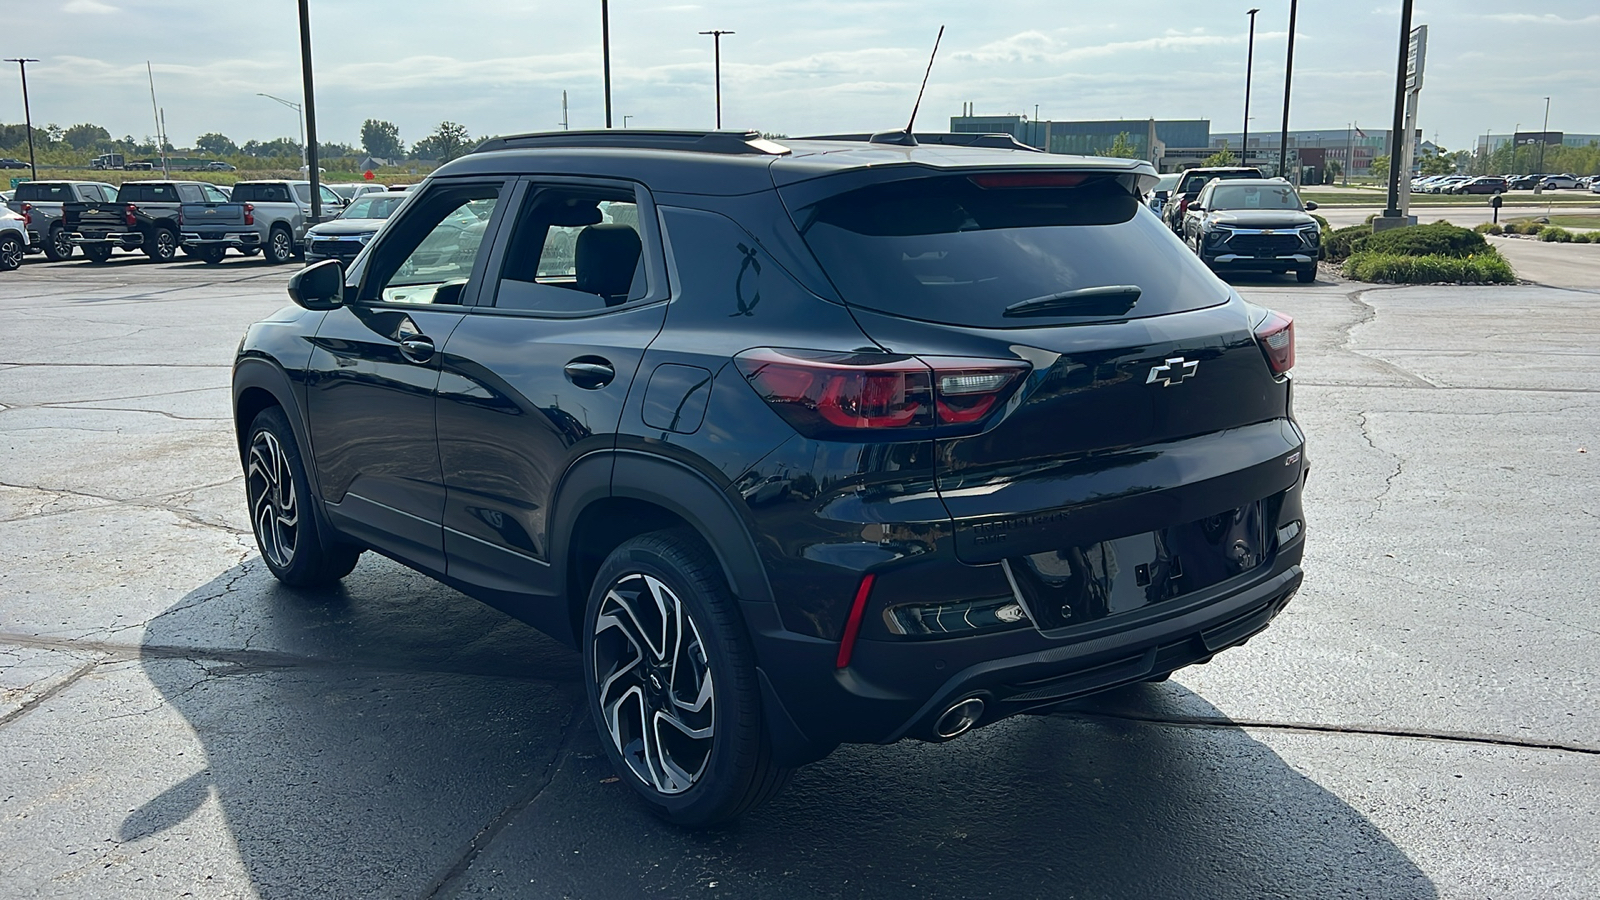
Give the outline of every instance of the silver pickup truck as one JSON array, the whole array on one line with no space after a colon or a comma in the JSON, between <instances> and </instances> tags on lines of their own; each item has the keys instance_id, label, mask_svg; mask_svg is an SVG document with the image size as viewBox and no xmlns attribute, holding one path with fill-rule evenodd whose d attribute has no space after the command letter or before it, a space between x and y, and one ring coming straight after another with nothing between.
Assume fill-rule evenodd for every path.
<instances>
[{"instance_id":1,"label":"silver pickup truck","mask_svg":"<svg viewBox=\"0 0 1600 900\"><path fill-rule=\"evenodd\" d=\"M32 181L19 184L13 197L6 205L24 217L30 251L43 251L50 261L60 261L71 257L73 245L62 221L63 204L69 202L108 203L115 201L119 189L109 184L83 181Z\"/></svg>"},{"instance_id":2,"label":"silver pickup truck","mask_svg":"<svg viewBox=\"0 0 1600 900\"><path fill-rule=\"evenodd\" d=\"M227 202L184 203L182 209L182 240L187 252L209 264L221 263L229 247L247 255L263 250L268 263L280 265L304 254L306 229L312 224L310 183L306 181L269 180L237 182ZM320 193L324 219L331 219L343 208L344 201L323 185Z\"/></svg>"}]
</instances>

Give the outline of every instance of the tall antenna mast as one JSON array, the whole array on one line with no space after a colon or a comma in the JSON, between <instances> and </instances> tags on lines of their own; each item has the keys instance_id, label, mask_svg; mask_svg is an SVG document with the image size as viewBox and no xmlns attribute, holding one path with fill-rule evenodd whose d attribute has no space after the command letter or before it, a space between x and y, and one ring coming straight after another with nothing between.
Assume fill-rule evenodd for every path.
<instances>
[{"instance_id":1,"label":"tall antenna mast","mask_svg":"<svg viewBox=\"0 0 1600 900\"><path fill-rule=\"evenodd\" d=\"M156 135L157 147L161 157L164 177L170 177L164 148L165 142L162 133L162 124L160 112L157 104L153 81L153 69L149 60L147 60L147 73L152 103L152 111Z\"/></svg>"},{"instance_id":2,"label":"tall antenna mast","mask_svg":"<svg viewBox=\"0 0 1600 900\"><path fill-rule=\"evenodd\" d=\"M920 108L920 103L926 88L934 61L946 26L941 25L935 43L912 113L905 130L908 135L912 133L916 116Z\"/></svg>"}]
</instances>

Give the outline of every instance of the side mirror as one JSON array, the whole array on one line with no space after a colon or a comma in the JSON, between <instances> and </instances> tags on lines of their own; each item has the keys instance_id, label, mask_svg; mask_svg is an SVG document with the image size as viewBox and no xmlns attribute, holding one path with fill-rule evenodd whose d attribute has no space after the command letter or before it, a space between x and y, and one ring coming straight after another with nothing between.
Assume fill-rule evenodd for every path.
<instances>
[{"instance_id":1,"label":"side mirror","mask_svg":"<svg viewBox=\"0 0 1600 900\"><path fill-rule=\"evenodd\" d=\"M1313 211L1318 208L1318 204L1314 201L1309 201L1305 203L1305 209L1308 211Z\"/></svg>"},{"instance_id":2,"label":"side mirror","mask_svg":"<svg viewBox=\"0 0 1600 900\"><path fill-rule=\"evenodd\" d=\"M1200 205L1191 203L1187 208L1188 211L1201 212L1205 212L1205 207Z\"/></svg>"},{"instance_id":3,"label":"side mirror","mask_svg":"<svg viewBox=\"0 0 1600 900\"><path fill-rule=\"evenodd\" d=\"M323 311L338 308L343 302L344 276L341 262L331 259L319 262L303 269L290 278L287 287L288 295L298 305L308 310Z\"/></svg>"},{"instance_id":4,"label":"side mirror","mask_svg":"<svg viewBox=\"0 0 1600 900\"><path fill-rule=\"evenodd\" d=\"M1154 198L1160 201L1166 201L1170 195L1168 191L1162 190L1154 191Z\"/></svg>"}]
</instances>

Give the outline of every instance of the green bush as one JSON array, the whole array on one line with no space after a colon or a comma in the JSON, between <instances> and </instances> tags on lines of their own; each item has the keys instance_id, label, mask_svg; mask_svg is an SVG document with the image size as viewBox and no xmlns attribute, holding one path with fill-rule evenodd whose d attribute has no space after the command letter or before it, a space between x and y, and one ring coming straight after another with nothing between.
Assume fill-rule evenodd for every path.
<instances>
[{"instance_id":1,"label":"green bush","mask_svg":"<svg viewBox=\"0 0 1600 900\"><path fill-rule=\"evenodd\" d=\"M1502 226L1503 234L1514 235L1521 233L1521 225L1516 222L1507 222Z\"/></svg>"},{"instance_id":2,"label":"green bush","mask_svg":"<svg viewBox=\"0 0 1600 900\"><path fill-rule=\"evenodd\" d=\"M1572 239L1572 243L1590 243L1594 241L1596 234L1592 232L1573 232Z\"/></svg>"},{"instance_id":3,"label":"green bush","mask_svg":"<svg viewBox=\"0 0 1600 900\"><path fill-rule=\"evenodd\" d=\"M1550 226L1544 228L1540 233L1540 240L1544 242L1571 243L1574 237L1573 233L1564 228L1556 226Z\"/></svg>"},{"instance_id":4,"label":"green bush","mask_svg":"<svg viewBox=\"0 0 1600 900\"><path fill-rule=\"evenodd\" d=\"M1347 259L1353 251L1352 244L1355 240L1372 235L1371 227L1367 225L1356 225L1329 231L1322 231L1321 258L1335 263Z\"/></svg>"},{"instance_id":5,"label":"green bush","mask_svg":"<svg viewBox=\"0 0 1600 900\"><path fill-rule=\"evenodd\" d=\"M1330 223L1323 217L1314 213L1310 213L1311 217L1316 221L1319 227L1320 231L1324 233L1330 230Z\"/></svg>"},{"instance_id":6,"label":"green bush","mask_svg":"<svg viewBox=\"0 0 1600 900\"><path fill-rule=\"evenodd\" d=\"M1501 225L1494 223L1482 223L1473 228L1477 233L1487 235L1500 235L1505 232Z\"/></svg>"},{"instance_id":7,"label":"green bush","mask_svg":"<svg viewBox=\"0 0 1600 900\"><path fill-rule=\"evenodd\" d=\"M1483 252L1488 247L1483 235L1473 230L1452 225L1444 221L1432 224L1403 227L1375 233L1352 243L1352 251L1415 256L1434 255L1464 257Z\"/></svg>"},{"instance_id":8,"label":"green bush","mask_svg":"<svg viewBox=\"0 0 1600 900\"><path fill-rule=\"evenodd\" d=\"M1354 254L1343 264L1346 276L1362 281L1403 284L1422 284L1441 283L1476 284L1514 283L1517 277L1504 258L1491 247L1481 253L1467 256L1454 256L1434 254L1417 256L1366 251Z\"/></svg>"},{"instance_id":9,"label":"green bush","mask_svg":"<svg viewBox=\"0 0 1600 900\"><path fill-rule=\"evenodd\" d=\"M1539 235L1547 226L1545 224L1536 222L1527 222L1522 225L1520 233L1531 236Z\"/></svg>"}]
</instances>

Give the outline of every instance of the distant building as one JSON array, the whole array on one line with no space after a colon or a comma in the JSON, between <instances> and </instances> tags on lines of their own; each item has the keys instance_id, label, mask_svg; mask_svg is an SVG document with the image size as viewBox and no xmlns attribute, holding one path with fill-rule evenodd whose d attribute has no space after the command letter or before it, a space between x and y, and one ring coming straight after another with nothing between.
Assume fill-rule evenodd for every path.
<instances>
[{"instance_id":1,"label":"distant building","mask_svg":"<svg viewBox=\"0 0 1600 900\"><path fill-rule=\"evenodd\" d=\"M1296 150L1322 150L1324 159L1335 161L1351 175L1364 176L1370 174L1372 159L1390 156L1390 129L1365 129L1349 126L1343 129L1291 130L1288 134L1288 147L1291 153ZM1250 146L1248 150L1251 163L1255 164L1258 158L1269 160L1275 166L1278 155L1281 132L1275 129L1261 133L1252 131L1249 136ZM1240 150L1241 132L1211 134L1209 143L1213 149L1219 149L1225 144L1237 154ZM1311 165L1312 153L1302 153L1302 164ZM1417 153L1421 152L1423 142L1419 131L1417 137Z\"/></svg>"},{"instance_id":2,"label":"distant building","mask_svg":"<svg viewBox=\"0 0 1600 900\"><path fill-rule=\"evenodd\" d=\"M1476 153L1480 155L1493 152L1517 139L1522 143L1538 143L1537 136L1541 133L1535 132L1519 132L1515 134L1487 134L1478 136L1476 140ZM1550 132L1547 137L1548 145L1558 144L1569 147L1586 147L1594 143L1600 143L1600 134L1582 133Z\"/></svg>"},{"instance_id":3,"label":"distant building","mask_svg":"<svg viewBox=\"0 0 1600 900\"><path fill-rule=\"evenodd\" d=\"M1031 120L1022 115L963 115L951 117L951 131L957 133L1004 133L1013 135L1019 142L1055 153L1082 155L1099 155L1109 151L1121 135L1126 135L1126 140L1140 158L1156 162L1162 157L1167 147L1206 148L1209 135L1209 120L1164 120L1148 119L1126 120L1060 121Z\"/></svg>"}]
</instances>

